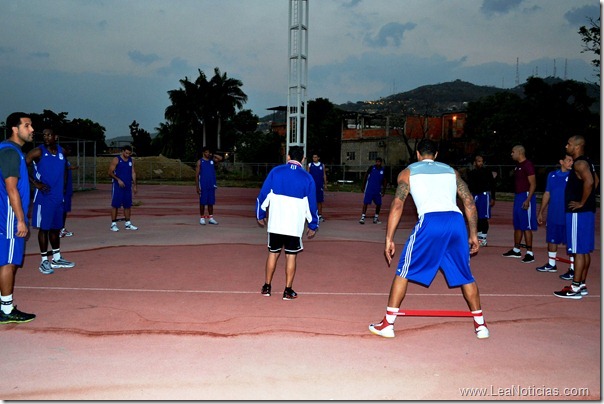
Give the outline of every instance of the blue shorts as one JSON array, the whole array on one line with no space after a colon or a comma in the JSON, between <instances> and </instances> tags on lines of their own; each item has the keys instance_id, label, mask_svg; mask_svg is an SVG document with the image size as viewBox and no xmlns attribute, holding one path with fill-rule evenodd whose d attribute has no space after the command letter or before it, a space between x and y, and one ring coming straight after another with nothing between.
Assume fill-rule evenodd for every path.
<instances>
[{"instance_id":1,"label":"blue shorts","mask_svg":"<svg viewBox=\"0 0 604 404\"><path fill-rule=\"evenodd\" d=\"M513 222L514 230L528 231L527 230L535 231L538 229L536 209L536 197L534 194L530 201L529 208L525 210L521 206L528 196L528 192L524 193L515 194L513 209Z\"/></svg>"},{"instance_id":2,"label":"blue shorts","mask_svg":"<svg viewBox=\"0 0 604 404\"><path fill-rule=\"evenodd\" d=\"M566 212L566 219L567 249L568 254L588 254L594 251L595 227L595 214L592 212L586 212L572 213Z\"/></svg>"},{"instance_id":3,"label":"blue shorts","mask_svg":"<svg viewBox=\"0 0 604 404\"><path fill-rule=\"evenodd\" d=\"M70 195L65 195L64 198L63 205L63 209L64 213L71 212L72 206L72 196Z\"/></svg>"},{"instance_id":4,"label":"blue shorts","mask_svg":"<svg viewBox=\"0 0 604 404\"><path fill-rule=\"evenodd\" d=\"M202 205L215 205L215 192L216 188L212 186L212 188L205 189L201 189L200 193L199 204Z\"/></svg>"},{"instance_id":5,"label":"blue shorts","mask_svg":"<svg viewBox=\"0 0 604 404\"><path fill-rule=\"evenodd\" d=\"M4 238L0 238L0 266L2 266L10 264L18 266L22 266L23 262L25 250L25 238L21 237L15 237L10 239Z\"/></svg>"},{"instance_id":6,"label":"blue shorts","mask_svg":"<svg viewBox=\"0 0 604 404\"><path fill-rule=\"evenodd\" d=\"M490 192L482 192L482 193L474 195L474 200L476 207L477 211L478 219L491 219L491 208L490 204L491 200Z\"/></svg>"},{"instance_id":7,"label":"blue shorts","mask_svg":"<svg viewBox=\"0 0 604 404\"><path fill-rule=\"evenodd\" d=\"M376 206L380 206L382 205L382 201L381 192L377 192L371 193L365 192L364 197L364 201L362 202L366 205L368 205L373 202Z\"/></svg>"},{"instance_id":8,"label":"blue shorts","mask_svg":"<svg viewBox=\"0 0 604 404\"><path fill-rule=\"evenodd\" d=\"M47 201L43 203L35 202L33 206L32 217L32 226L45 231L50 230L55 230L63 228L63 202L49 202Z\"/></svg>"},{"instance_id":9,"label":"blue shorts","mask_svg":"<svg viewBox=\"0 0 604 404\"><path fill-rule=\"evenodd\" d=\"M132 188L128 187L121 188L117 183L114 183L112 189L112 197L111 206L114 208L118 208L123 207L124 209L128 209L132 207Z\"/></svg>"},{"instance_id":10,"label":"blue shorts","mask_svg":"<svg viewBox=\"0 0 604 404\"><path fill-rule=\"evenodd\" d=\"M566 232L566 224L549 224L549 222L546 226L546 242L553 244L566 244L567 237Z\"/></svg>"},{"instance_id":11,"label":"blue shorts","mask_svg":"<svg viewBox=\"0 0 604 404\"><path fill-rule=\"evenodd\" d=\"M324 192L323 188L316 188L316 202L319 203L323 203L324 201Z\"/></svg>"},{"instance_id":12,"label":"blue shorts","mask_svg":"<svg viewBox=\"0 0 604 404\"><path fill-rule=\"evenodd\" d=\"M467 231L463 215L457 212L432 212L424 215L417 223L412 233L409 237L402 252L397 268L396 275L427 286L431 284L439 269L442 269L449 287L456 287L474 282L470 267L470 255Z\"/></svg>"},{"instance_id":13,"label":"blue shorts","mask_svg":"<svg viewBox=\"0 0 604 404\"><path fill-rule=\"evenodd\" d=\"M284 235L275 233L268 233L268 248L269 252L274 253L278 253L284 248L286 254L296 254L303 250L302 237L297 237L288 235Z\"/></svg>"}]
</instances>

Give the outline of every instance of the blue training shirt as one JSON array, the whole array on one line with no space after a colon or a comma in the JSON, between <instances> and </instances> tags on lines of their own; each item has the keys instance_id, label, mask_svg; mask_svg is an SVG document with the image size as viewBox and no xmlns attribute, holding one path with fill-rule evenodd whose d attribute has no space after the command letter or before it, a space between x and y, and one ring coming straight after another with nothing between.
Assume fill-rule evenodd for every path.
<instances>
[{"instance_id":1,"label":"blue training shirt","mask_svg":"<svg viewBox=\"0 0 604 404\"><path fill-rule=\"evenodd\" d=\"M547 222L550 224L565 225L566 221L565 216L565 190L568 180L570 172L564 172L560 170L553 171L548 174L545 191L550 193L550 198L548 206Z\"/></svg>"},{"instance_id":2,"label":"blue training shirt","mask_svg":"<svg viewBox=\"0 0 604 404\"><path fill-rule=\"evenodd\" d=\"M266 210L270 209L267 230L270 233L301 237L304 231L305 222L308 221L308 227L312 230L317 230L319 222L316 199L316 187L312 177L297 161L289 161L288 163L273 168L268 175L257 198L256 205L256 219L261 220L267 216Z\"/></svg>"}]
</instances>

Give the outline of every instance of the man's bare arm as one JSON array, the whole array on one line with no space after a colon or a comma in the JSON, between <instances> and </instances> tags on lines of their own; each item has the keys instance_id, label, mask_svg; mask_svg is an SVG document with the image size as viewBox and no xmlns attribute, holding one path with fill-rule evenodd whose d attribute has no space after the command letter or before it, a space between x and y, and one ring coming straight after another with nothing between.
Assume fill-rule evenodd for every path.
<instances>
[{"instance_id":1,"label":"man's bare arm","mask_svg":"<svg viewBox=\"0 0 604 404\"><path fill-rule=\"evenodd\" d=\"M395 248L394 236L402 215L405 201L409 193L409 170L405 168L399 175L397 179L398 184L395 192L395 196L391 204L387 224L385 247L384 253L387 262L389 266L394 255L396 250Z\"/></svg>"},{"instance_id":2,"label":"man's bare arm","mask_svg":"<svg viewBox=\"0 0 604 404\"><path fill-rule=\"evenodd\" d=\"M468 222L470 243L470 253L476 253L479 247L477 235L477 212L473 197L467 185L456 170L457 189L457 193L463 204L466 217Z\"/></svg>"}]
</instances>

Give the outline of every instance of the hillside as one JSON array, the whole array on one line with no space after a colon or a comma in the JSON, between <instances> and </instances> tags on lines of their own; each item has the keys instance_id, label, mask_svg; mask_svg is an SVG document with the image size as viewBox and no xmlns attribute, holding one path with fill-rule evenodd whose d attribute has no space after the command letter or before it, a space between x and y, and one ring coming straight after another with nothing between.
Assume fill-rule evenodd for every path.
<instances>
[{"instance_id":1,"label":"hillside","mask_svg":"<svg viewBox=\"0 0 604 404\"><path fill-rule=\"evenodd\" d=\"M372 101L359 101L355 103L350 102L335 106L345 111L350 112L383 113L401 111L411 114L439 114L450 111L463 110L468 103L502 92L509 92L514 93L522 97L524 93L524 84L510 89L505 89L489 86L481 86L460 80L449 82L422 86L409 91L395 94ZM591 108L596 112L600 110L600 90L598 86L589 83L585 83L588 87L588 94L597 100ZM263 122L280 119L285 121L284 113L270 113L259 120ZM550 85L564 80L554 77L548 77L543 80Z\"/></svg>"}]
</instances>

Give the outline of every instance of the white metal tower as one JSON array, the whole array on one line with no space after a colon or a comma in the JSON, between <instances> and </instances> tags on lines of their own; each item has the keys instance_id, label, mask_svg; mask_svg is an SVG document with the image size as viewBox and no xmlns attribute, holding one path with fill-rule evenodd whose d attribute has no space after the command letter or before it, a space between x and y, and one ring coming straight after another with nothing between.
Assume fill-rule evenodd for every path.
<instances>
[{"instance_id":1,"label":"white metal tower","mask_svg":"<svg viewBox=\"0 0 604 404\"><path fill-rule=\"evenodd\" d=\"M287 113L287 140L285 153L287 154L290 146L302 146L306 157L307 130L307 101L306 97L307 93L308 63L308 20L309 16L308 11L308 0L290 0L289 9L289 67Z\"/></svg>"}]
</instances>

